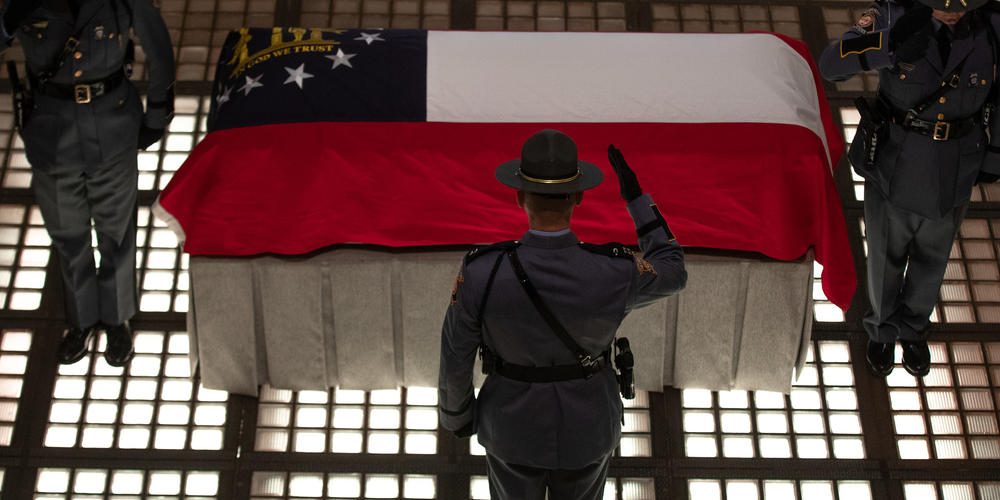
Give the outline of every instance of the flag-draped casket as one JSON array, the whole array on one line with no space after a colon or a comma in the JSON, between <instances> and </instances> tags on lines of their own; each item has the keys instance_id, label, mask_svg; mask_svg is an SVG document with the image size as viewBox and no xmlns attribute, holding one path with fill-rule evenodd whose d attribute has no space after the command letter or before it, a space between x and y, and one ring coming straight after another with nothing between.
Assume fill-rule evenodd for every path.
<instances>
[{"instance_id":1,"label":"flag-draped casket","mask_svg":"<svg viewBox=\"0 0 1000 500\"><path fill-rule=\"evenodd\" d=\"M831 120L820 82L804 44L772 34L515 33L271 28L234 30L227 39L218 64L207 134L159 197L157 212L184 234L185 250L193 255L303 254L335 244L358 243L396 247L479 244L517 238L525 229L525 216L514 203L514 194L492 177L495 166L518 156L523 140L542 128L556 128L576 140L580 158L601 166L606 178L574 212L574 230L585 242L637 242L605 154L609 143L619 147L683 245L757 252L778 260L797 259L812 248L823 267L823 289L833 302L846 310L855 290L855 272L832 172L843 143Z\"/></svg>"}]
</instances>

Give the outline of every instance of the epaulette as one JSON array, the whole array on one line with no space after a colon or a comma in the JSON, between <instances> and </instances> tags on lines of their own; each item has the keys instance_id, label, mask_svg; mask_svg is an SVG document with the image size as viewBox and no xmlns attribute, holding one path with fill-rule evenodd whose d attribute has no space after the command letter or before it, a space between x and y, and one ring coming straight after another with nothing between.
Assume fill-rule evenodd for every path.
<instances>
[{"instance_id":1,"label":"epaulette","mask_svg":"<svg viewBox=\"0 0 1000 500\"><path fill-rule=\"evenodd\" d=\"M592 253L603 255L609 257L617 257L632 260L635 252L629 247L623 244L614 242L601 245L580 242L579 244L581 248Z\"/></svg>"},{"instance_id":2,"label":"epaulette","mask_svg":"<svg viewBox=\"0 0 1000 500\"><path fill-rule=\"evenodd\" d=\"M464 264L468 264L477 258L494 250L506 250L518 247L520 244L520 240L510 240L508 241L504 241L481 247L469 251L464 258Z\"/></svg>"}]
</instances>

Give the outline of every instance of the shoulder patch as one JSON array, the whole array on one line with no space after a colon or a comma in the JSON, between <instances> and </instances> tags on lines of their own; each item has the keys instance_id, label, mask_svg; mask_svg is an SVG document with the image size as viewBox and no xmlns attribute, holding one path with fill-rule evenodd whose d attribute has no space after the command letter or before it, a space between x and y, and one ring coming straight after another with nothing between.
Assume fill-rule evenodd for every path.
<instances>
[{"instance_id":1,"label":"shoulder patch","mask_svg":"<svg viewBox=\"0 0 1000 500\"><path fill-rule=\"evenodd\" d=\"M457 302L458 292L460 284L465 282L463 274L464 267L463 265L460 269L452 290L450 305L455 305Z\"/></svg>"},{"instance_id":2,"label":"shoulder patch","mask_svg":"<svg viewBox=\"0 0 1000 500\"><path fill-rule=\"evenodd\" d=\"M868 34L874 31L877 25L876 21L880 14L877 8L871 7L861 13L853 28L857 32L861 34Z\"/></svg>"},{"instance_id":3,"label":"shoulder patch","mask_svg":"<svg viewBox=\"0 0 1000 500\"><path fill-rule=\"evenodd\" d=\"M476 248L468 252L464 258L464 263L466 265L481 256L489 253L495 250L506 250L518 247L520 244L519 240L510 240L496 243L482 247Z\"/></svg>"},{"instance_id":4,"label":"shoulder patch","mask_svg":"<svg viewBox=\"0 0 1000 500\"><path fill-rule=\"evenodd\" d=\"M640 275L650 273L654 275L658 275L658 273L651 263L647 261L639 255L634 253L633 256L638 271Z\"/></svg>"}]
</instances>

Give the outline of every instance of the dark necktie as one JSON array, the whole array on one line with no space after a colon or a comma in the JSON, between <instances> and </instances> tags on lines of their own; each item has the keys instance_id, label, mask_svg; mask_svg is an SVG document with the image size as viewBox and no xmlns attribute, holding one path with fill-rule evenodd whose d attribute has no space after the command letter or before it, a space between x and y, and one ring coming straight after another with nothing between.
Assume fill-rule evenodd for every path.
<instances>
[{"instance_id":1,"label":"dark necktie","mask_svg":"<svg viewBox=\"0 0 1000 500\"><path fill-rule=\"evenodd\" d=\"M943 24L938 30L936 39L940 56L942 62L942 66L947 66L952 37L951 31L948 26Z\"/></svg>"}]
</instances>

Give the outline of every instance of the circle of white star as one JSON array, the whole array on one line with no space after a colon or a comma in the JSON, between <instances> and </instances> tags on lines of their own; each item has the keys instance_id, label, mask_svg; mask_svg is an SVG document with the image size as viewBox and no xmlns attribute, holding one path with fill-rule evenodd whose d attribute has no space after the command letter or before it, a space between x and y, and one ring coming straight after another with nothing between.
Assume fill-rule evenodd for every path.
<instances>
[{"instance_id":1,"label":"circle of white star","mask_svg":"<svg viewBox=\"0 0 1000 500\"><path fill-rule=\"evenodd\" d=\"M345 54L339 47L336 55L329 55L325 57L334 61L331 69L334 69L341 65L349 67L353 67L349 61L349 59L355 56L357 54Z\"/></svg>"},{"instance_id":2,"label":"circle of white star","mask_svg":"<svg viewBox=\"0 0 1000 500\"><path fill-rule=\"evenodd\" d=\"M371 34L367 33L361 33L359 37L358 37L353 40L360 40L365 41L367 45L371 45L374 41L386 41L380 37L380 33Z\"/></svg>"},{"instance_id":3,"label":"circle of white star","mask_svg":"<svg viewBox=\"0 0 1000 500\"><path fill-rule=\"evenodd\" d=\"M304 79L311 78L315 75L304 72L304 62L298 68L294 69L287 67L284 68L289 74L288 78L284 82L284 84L295 82L301 90L303 86Z\"/></svg>"},{"instance_id":4,"label":"circle of white star","mask_svg":"<svg viewBox=\"0 0 1000 500\"><path fill-rule=\"evenodd\" d=\"M254 78L252 78L248 75L245 76L246 82L238 91L242 91L246 97L254 88L265 86L259 82L263 75L263 73Z\"/></svg>"},{"instance_id":5,"label":"circle of white star","mask_svg":"<svg viewBox=\"0 0 1000 500\"><path fill-rule=\"evenodd\" d=\"M230 96L232 89L231 87L224 87L223 91L217 98L217 104L221 106L223 104L231 100Z\"/></svg>"}]
</instances>

